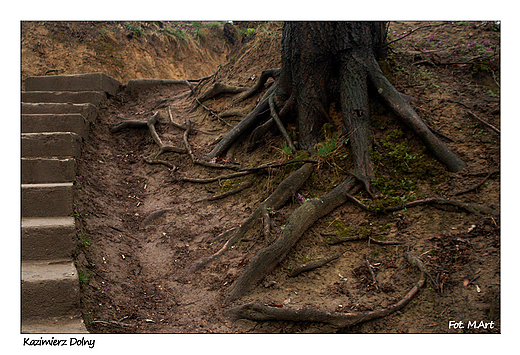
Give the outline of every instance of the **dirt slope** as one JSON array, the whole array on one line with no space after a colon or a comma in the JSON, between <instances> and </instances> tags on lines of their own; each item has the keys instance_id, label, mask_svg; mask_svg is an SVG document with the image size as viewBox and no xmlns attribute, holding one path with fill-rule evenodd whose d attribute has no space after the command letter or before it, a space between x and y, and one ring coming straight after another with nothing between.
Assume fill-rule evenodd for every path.
<instances>
[{"instance_id":1,"label":"dirt slope","mask_svg":"<svg viewBox=\"0 0 520 355\"><path fill-rule=\"evenodd\" d=\"M93 128L79 164L77 181L78 263L83 283L83 313L90 332L127 333L281 333L333 331L319 323L231 321L222 314L229 306L222 302L248 261L265 244L260 232L252 234L220 258L196 274L186 273L192 263L219 250L226 240L213 240L221 233L240 224L290 171L255 175L253 188L232 197L212 202L194 202L234 188L239 182L229 180L200 184L178 181L178 177L208 177L226 173L194 165L187 154L168 153L161 157L177 168L173 173L165 166L147 164L143 159L158 151L147 129L129 129L110 134L110 129L123 118L145 121L157 110L161 121L169 121L168 107L157 109L158 102L190 92L186 86L158 87L133 97L123 93L111 99ZM379 309L395 302L414 284L418 275L403 259L402 252L408 248L421 258L441 288L438 292L431 281L403 311L340 331L359 333L500 333L500 217L421 206L387 214L373 214L347 203L312 226L283 263L258 287L234 304L256 301L291 307L309 306L329 311L348 312ZM373 156L377 162L375 187L393 204L434 196L446 197L456 191L467 189L488 178L479 188L456 197L462 201L483 204L500 211L500 137L467 114L469 110L499 129L500 125L500 37L499 26L492 23L449 23L418 30L393 45L392 54L382 66L398 90L413 98L412 106L430 125L445 134L444 142L469 165L462 173L450 174L422 150L422 144L384 108L374 103L372 115L376 145ZM221 39L207 40L198 47L191 45L181 51L181 45L166 41L158 31L129 40L124 25L119 33L110 26L108 34L98 35L101 24L29 24L23 29L22 76L102 71L123 81L141 77L176 78L198 78L217 72L199 91L204 93L213 82L252 87L262 70L280 66L280 23L257 27L239 46L230 47ZM188 116L198 129L217 134L196 133L188 138L196 156L203 158L217 136L227 133L237 116L219 122L200 106L194 111L193 99L175 99L169 106L173 120L180 125ZM299 193L303 199L322 195L344 178L350 162L347 148L339 147L340 153L325 161ZM259 148L250 154L239 145L232 160L246 167L284 158L281 136L268 133ZM344 253L341 258L321 268L292 278L287 275L294 266L337 252ZM402 241L404 246L387 246L359 241L330 245L331 238L368 234L377 239ZM157 132L166 144L183 146L183 131L160 123ZM274 235L282 229L288 216L302 202L297 197L273 215ZM425 23L391 23L390 34L392 40ZM233 96L227 95L203 103L216 111L228 107ZM258 94L233 108L247 114L262 95ZM112 35L119 45L112 55L99 49ZM493 328L467 329L468 321L494 322ZM450 328L450 321L464 321L465 330ZM152 212L167 208L165 213L146 219ZM375 283L368 270L367 260L377 279ZM368 197L361 195L362 202L370 204ZM332 119L339 114L333 109Z\"/></svg>"},{"instance_id":2,"label":"dirt slope","mask_svg":"<svg viewBox=\"0 0 520 355\"><path fill-rule=\"evenodd\" d=\"M146 78L181 79L203 77L213 73L217 67L225 61L230 49L223 36L222 23L208 24L198 30L181 23L165 23L157 22L22 22L22 78L33 75L50 75L103 72L124 83L131 79Z\"/></svg>"}]
</instances>

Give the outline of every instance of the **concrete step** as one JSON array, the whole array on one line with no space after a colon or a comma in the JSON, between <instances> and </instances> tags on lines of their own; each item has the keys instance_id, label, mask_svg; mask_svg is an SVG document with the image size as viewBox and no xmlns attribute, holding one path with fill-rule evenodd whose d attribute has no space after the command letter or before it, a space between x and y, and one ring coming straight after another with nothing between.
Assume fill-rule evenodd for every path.
<instances>
[{"instance_id":1,"label":"concrete step","mask_svg":"<svg viewBox=\"0 0 520 355\"><path fill-rule=\"evenodd\" d=\"M22 320L40 319L56 317L76 317L79 313L80 289L78 273L72 260L58 260L54 261L22 261L21 270L22 274L21 283L21 294Z\"/></svg>"},{"instance_id":2,"label":"concrete step","mask_svg":"<svg viewBox=\"0 0 520 355\"><path fill-rule=\"evenodd\" d=\"M76 232L75 221L74 217L50 217L44 218L35 217L31 218L22 218L21 229L22 245L21 243L22 260L43 260L66 259L71 258L76 245L75 241Z\"/></svg>"},{"instance_id":3,"label":"concrete step","mask_svg":"<svg viewBox=\"0 0 520 355\"><path fill-rule=\"evenodd\" d=\"M29 103L72 103L76 104L89 103L98 106L108 98L104 91L87 91L77 92L55 91L26 91L22 93L22 102Z\"/></svg>"},{"instance_id":4,"label":"concrete step","mask_svg":"<svg viewBox=\"0 0 520 355\"><path fill-rule=\"evenodd\" d=\"M21 208L22 218L27 217L62 217L73 216L73 182L68 183L31 184L21 184Z\"/></svg>"},{"instance_id":5,"label":"concrete step","mask_svg":"<svg viewBox=\"0 0 520 355\"><path fill-rule=\"evenodd\" d=\"M89 334L83 320L80 316L70 317L56 317L44 319L35 319L22 321L21 328L21 333L24 334Z\"/></svg>"},{"instance_id":6,"label":"concrete step","mask_svg":"<svg viewBox=\"0 0 520 355\"><path fill-rule=\"evenodd\" d=\"M72 158L66 158L62 159L56 158L38 158L21 158L21 179L22 184L31 184L54 183L69 182L74 181L75 175L76 161Z\"/></svg>"},{"instance_id":7,"label":"concrete step","mask_svg":"<svg viewBox=\"0 0 520 355\"><path fill-rule=\"evenodd\" d=\"M103 73L90 73L86 74L62 75L26 77L25 81L25 91L102 91L114 96L119 90L121 83L115 79Z\"/></svg>"},{"instance_id":8,"label":"concrete step","mask_svg":"<svg viewBox=\"0 0 520 355\"><path fill-rule=\"evenodd\" d=\"M21 121L21 133L32 133L55 132L73 132L85 139L87 139L89 133L90 125L81 114L22 114Z\"/></svg>"},{"instance_id":9,"label":"concrete step","mask_svg":"<svg viewBox=\"0 0 520 355\"><path fill-rule=\"evenodd\" d=\"M22 157L27 158L33 157L52 158L76 158L80 156L81 152L81 137L75 133L69 132L49 132L45 133L22 133L21 138L21 149Z\"/></svg>"},{"instance_id":10,"label":"concrete step","mask_svg":"<svg viewBox=\"0 0 520 355\"><path fill-rule=\"evenodd\" d=\"M67 103L26 103L22 102L21 107L21 111L22 115L27 114L80 114L90 123L94 123L97 117L98 113L98 108L92 104L88 103L79 104Z\"/></svg>"}]
</instances>

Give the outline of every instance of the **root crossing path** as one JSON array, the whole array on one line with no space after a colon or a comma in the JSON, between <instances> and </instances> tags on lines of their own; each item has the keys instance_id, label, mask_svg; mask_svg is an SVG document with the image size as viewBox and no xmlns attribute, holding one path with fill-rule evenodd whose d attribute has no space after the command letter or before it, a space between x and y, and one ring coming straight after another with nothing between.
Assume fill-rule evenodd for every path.
<instances>
[{"instance_id":1,"label":"root crossing path","mask_svg":"<svg viewBox=\"0 0 520 355\"><path fill-rule=\"evenodd\" d=\"M410 281L400 284L411 289L402 297L394 296L388 299L389 307L375 307L372 311L335 314L332 304L337 303L336 297L316 297L327 284L336 264L348 262L344 254L345 243L338 243L336 237L325 244L316 243L316 255L302 261L323 260L316 271L306 271L297 276L291 272L294 251L303 236L317 224L323 228L322 218L331 214L337 218L338 207L348 204L365 186L353 173L346 172L342 182L320 197L302 198L309 179L323 165L317 160L267 161L252 167L239 160L207 160L203 157L211 150L215 140L214 134L225 127L220 121L207 118L212 115L199 105L195 115L191 113L194 101L185 99L192 90L183 82L163 86L158 95L154 90L132 97L132 103L114 100L100 112L100 122L91 128L93 137L86 145L84 158L79 165L79 172L89 177L81 182L79 191L85 204L78 207L81 226L77 233L90 236L81 249L82 272L92 278L84 287L87 293L85 308L91 329L115 332L218 332L222 333L257 331L249 322L262 325L261 331L277 332L279 321L291 321L292 331L319 331L321 322L328 324L328 331L338 331L364 321L386 316L405 307L425 283L424 276L414 282L413 265L424 275L425 270L419 258L404 253L406 240L384 242L383 245L404 245L395 249L395 262L406 268ZM117 314L116 321L108 321L95 314L108 308ZM313 285L303 281L310 276L321 274L323 268L328 276ZM155 106L169 97L178 97L160 110ZM358 202L349 206L355 211L368 209ZM370 269L373 282L377 282L374 272ZM337 252L333 258L327 259L331 252ZM238 151L239 159L246 157ZM298 294L300 301L292 300ZM349 280L339 274L341 280Z\"/></svg>"}]
</instances>

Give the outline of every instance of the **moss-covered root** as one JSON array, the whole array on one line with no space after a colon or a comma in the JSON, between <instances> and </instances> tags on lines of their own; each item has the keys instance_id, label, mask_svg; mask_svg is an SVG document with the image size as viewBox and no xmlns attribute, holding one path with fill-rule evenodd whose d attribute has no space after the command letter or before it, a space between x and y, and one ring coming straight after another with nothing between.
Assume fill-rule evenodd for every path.
<instances>
[{"instance_id":1,"label":"moss-covered root","mask_svg":"<svg viewBox=\"0 0 520 355\"><path fill-rule=\"evenodd\" d=\"M357 180L353 177L349 177L325 196L307 201L292 213L288 220L284 230L278 239L271 245L260 250L250 262L244 273L240 276L226 300L228 302L241 297L258 283L282 261L290 250L309 227L316 221L347 201L346 193L350 191L354 188L358 189Z\"/></svg>"},{"instance_id":2,"label":"moss-covered root","mask_svg":"<svg viewBox=\"0 0 520 355\"><path fill-rule=\"evenodd\" d=\"M428 127L408 103L391 84L384 75L375 59L371 58L365 62L369 67L369 77L371 81L376 88L381 98L403 121L406 125L412 129L438 161L445 165L450 172L457 172L465 168L465 163L453 153L436 137L433 134Z\"/></svg>"},{"instance_id":3,"label":"moss-covered root","mask_svg":"<svg viewBox=\"0 0 520 355\"><path fill-rule=\"evenodd\" d=\"M252 214L249 218L244 221L232 236L219 251L207 257L200 259L193 263L189 270L190 273L200 269L221 255L237 242L259 221L264 217L265 211L276 210L282 207L303 185L307 181L314 169L314 164L306 163L301 168L294 172L281 182L272 194L265 200L261 204Z\"/></svg>"},{"instance_id":4,"label":"moss-covered root","mask_svg":"<svg viewBox=\"0 0 520 355\"><path fill-rule=\"evenodd\" d=\"M333 327L339 329L385 316L402 309L408 304L424 285L426 280L424 264L414 254L406 252L405 256L411 265L421 271L419 279L409 292L398 302L386 308L367 312L344 313L334 312L327 312L305 307L296 309L282 308L268 305L261 303L250 303L235 307L227 311L226 315L234 320L239 319L247 319L255 321L290 321L319 322L329 324Z\"/></svg>"}]
</instances>

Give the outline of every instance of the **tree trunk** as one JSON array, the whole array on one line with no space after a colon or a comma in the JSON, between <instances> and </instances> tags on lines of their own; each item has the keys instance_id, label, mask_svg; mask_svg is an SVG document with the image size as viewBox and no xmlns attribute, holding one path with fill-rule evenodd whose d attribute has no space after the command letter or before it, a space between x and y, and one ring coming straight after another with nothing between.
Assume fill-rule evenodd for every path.
<instances>
[{"instance_id":1,"label":"tree trunk","mask_svg":"<svg viewBox=\"0 0 520 355\"><path fill-rule=\"evenodd\" d=\"M381 94L380 70L376 61L384 54L385 22L286 22L283 27L282 42L282 65L276 97L279 108L286 102L295 102L297 120L299 135L299 148L312 151L319 140L320 129L329 119L328 114L331 102L339 102L343 118L343 133L350 141L354 165L354 172L368 186L369 182L374 176L369 154L371 142L368 96L370 84ZM394 94L395 88L392 93L385 87L382 99L414 130L436 157L452 171L459 171L466 165L452 154L428 129L408 105L404 106Z\"/></svg>"},{"instance_id":2,"label":"tree trunk","mask_svg":"<svg viewBox=\"0 0 520 355\"><path fill-rule=\"evenodd\" d=\"M373 22L286 22L283 29L282 40L282 71L280 77L280 87L277 93L278 100L284 102L293 94L296 100L299 131L300 135L299 142L300 149L313 149L319 138L319 131L322 125L328 121L329 106L332 102L340 100L340 93L351 84L355 84L366 91L366 69L361 65L359 59L371 55L378 55L381 45L381 33L385 23ZM356 97L357 106L362 105L363 109L355 108L350 109L356 116L361 113L368 118L368 113L365 109L368 105L367 94L361 93L362 97ZM344 68L350 69L346 74Z\"/></svg>"}]
</instances>

